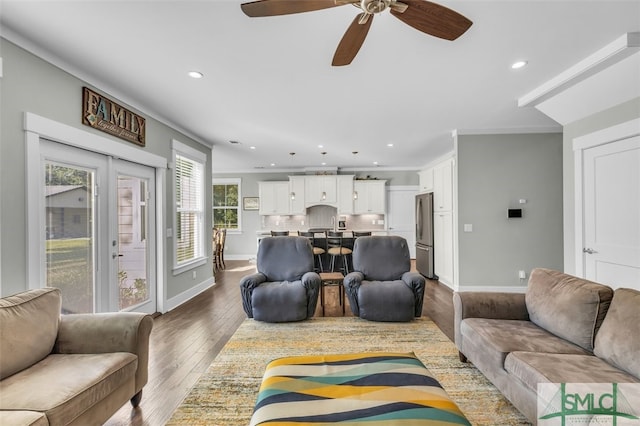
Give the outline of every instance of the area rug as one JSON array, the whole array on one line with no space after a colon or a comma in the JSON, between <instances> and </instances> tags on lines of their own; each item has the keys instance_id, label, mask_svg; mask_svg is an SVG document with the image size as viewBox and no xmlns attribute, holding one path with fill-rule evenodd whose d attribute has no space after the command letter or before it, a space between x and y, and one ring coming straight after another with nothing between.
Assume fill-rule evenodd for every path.
<instances>
[{"instance_id":1,"label":"area rug","mask_svg":"<svg viewBox=\"0 0 640 426\"><path fill-rule=\"evenodd\" d=\"M277 324L264 323L248 319L244 321L166 424L172 425L247 426L250 420L266 365L274 359L288 356L322 354L352 353L369 351L414 352L457 404L473 425L500 426L531 425L474 366L468 363L460 363L456 347L430 319L422 317L409 323L385 323L371 322L354 317L315 317L304 322Z\"/></svg>"}]
</instances>

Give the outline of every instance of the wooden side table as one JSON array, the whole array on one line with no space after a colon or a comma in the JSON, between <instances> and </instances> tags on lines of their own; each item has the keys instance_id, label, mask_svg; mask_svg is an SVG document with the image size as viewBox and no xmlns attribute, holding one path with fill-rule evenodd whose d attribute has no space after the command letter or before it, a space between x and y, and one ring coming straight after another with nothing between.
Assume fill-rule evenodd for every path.
<instances>
[{"instance_id":1,"label":"wooden side table","mask_svg":"<svg viewBox=\"0 0 640 426\"><path fill-rule=\"evenodd\" d=\"M325 316L325 311L324 288L327 286L338 286L339 302L342 309L342 314L345 315L345 292L343 280L344 280L344 275L340 272L323 272L319 274L321 279L320 295L322 308L322 315Z\"/></svg>"}]
</instances>

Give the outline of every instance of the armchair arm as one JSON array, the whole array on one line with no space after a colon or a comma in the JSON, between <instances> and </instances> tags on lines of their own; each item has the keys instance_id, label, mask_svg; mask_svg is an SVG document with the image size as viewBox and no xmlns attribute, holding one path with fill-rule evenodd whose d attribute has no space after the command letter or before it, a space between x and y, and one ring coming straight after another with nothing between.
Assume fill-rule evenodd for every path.
<instances>
[{"instance_id":1,"label":"armchair arm","mask_svg":"<svg viewBox=\"0 0 640 426\"><path fill-rule=\"evenodd\" d=\"M134 312L116 312L112 313L84 314L70 314L61 316L57 339L52 353L69 354L128 352L138 356L138 368L136 374L136 391L141 390L148 378L149 337L153 326L153 320L150 315Z\"/></svg>"},{"instance_id":2,"label":"armchair arm","mask_svg":"<svg viewBox=\"0 0 640 426\"><path fill-rule=\"evenodd\" d=\"M251 299L251 294L254 288L258 286L262 283L266 281L266 276L260 272L252 274L243 277L239 283L241 292L241 295L245 312L249 318L253 318L253 311Z\"/></svg>"},{"instance_id":3,"label":"armchair arm","mask_svg":"<svg viewBox=\"0 0 640 426\"><path fill-rule=\"evenodd\" d=\"M359 316L358 293L358 289L364 279L364 274L355 270L354 272L348 273L343 280L343 284L345 288L345 293L349 300L350 305L352 312L355 316Z\"/></svg>"},{"instance_id":4,"label":"armchair arm","mask_svg":"<svg viewBox=\"0 0 640 426\"><path fill-rule=\"evenodd\" d=\"M317 299L319 294L319 290L321 285L321 279L318 273L314 272L307 272L302 276L301 281L302 285L305 287L307 295L307 317L309 318L314 315L317 303Z\"/></svg>"},{"instance_id":5,"label":"armchair arm","mask_svg":"<svg viewBox=\"0 0 640 426\"><path fill-rule=\"evenodd\" d=\"M529 315L526 306L524 293L492 292L454 292L453 296L454 312L454 322L455 342L460 342L460 324L464 318L469 318L507 319L518 320L529 320Z\"/></svg>"},{"instance_id":6,"label":"armchair arm","mask_svg":"<svg viewBox=\"0 0 640 426\"><path fill-rule=\"evenodd\" d=\"M425 286L425 277L417 272L409 272L404 273L401 278L404 283L413 290L415 301L415 309L414 316L419 318L422 314Z\"/></svg>"}]
</instances>

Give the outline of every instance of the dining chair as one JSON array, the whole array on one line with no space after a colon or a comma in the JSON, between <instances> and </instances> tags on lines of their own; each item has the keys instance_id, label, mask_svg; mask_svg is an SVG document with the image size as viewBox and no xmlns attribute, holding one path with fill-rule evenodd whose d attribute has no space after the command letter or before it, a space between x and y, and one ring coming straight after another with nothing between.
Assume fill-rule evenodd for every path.
<instances>
[{"instance_id":1,"label":"dining chair","mask_svg":"<svg viewBox=\"0 0 640 426\"><path fill-rule=\"evenodd\" d=\"M213 228L212 237L212 262L213 274L215 275L216 272L220 269L218 263L217 257L218 251L218 238L219 238L218 234L219 230L217 228Z\"/></svg>"},{"instance_id":2,"label":"dining chair","mask_svg":"<svg viewBox=\"0 0 640 426\"><path fill-rule=\"evenodd\" d=\"M226 236L227 230L226 228L222 228L217 230L217 239L216 237L217 242L215 244L216 250L214 255L215 263L218 269L225 269L226 267L224 260L224 251L226 240Z\"/></svg>"}]
</instances>

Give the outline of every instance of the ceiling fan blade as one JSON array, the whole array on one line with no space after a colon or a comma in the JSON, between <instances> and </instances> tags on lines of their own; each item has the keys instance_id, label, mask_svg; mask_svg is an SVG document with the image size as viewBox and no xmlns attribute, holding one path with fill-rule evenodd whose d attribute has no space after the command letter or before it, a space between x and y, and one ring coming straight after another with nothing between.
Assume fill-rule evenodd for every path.
<instances>
[{"instance_id":1,"label":"ceiling fan blade","mask_svg":"<svg viewBox=\"0 0 640 426\"><path fill-rule=\"evenodd\" d=\"M407 4L408 8L403 12L393 8L390 11L391 14L405 23L420 31L436 37L448 40L455 40L469 29L472 23L468 18L444 6L424 0L399 0L403 3Z\"/></svg>"},{"instance_id":2,"label":"ceiling fan blade","mask_svg":"<svg viewBox=\"0 0 640 426\"><path fill-rule=\"evenodd\" d=\"M332 63L333 66L342 66L350 64L357 54L363 43L366 37L373 20L373 15L364 13L360 13L355 18L343 36L335 52Z\"/></svg>"},{"instance_id":3,"label":"ceiling fan blade","mask_svg":"<svg viewBox=\"0 0 640 426\"><path fill-rule=\"evenodd\" d=\"M332 0L259 0L241 4L242 11L249 17L258 17L284 15L313 11L345 5L345 2Z\"/></svg>"}]
</instances>

